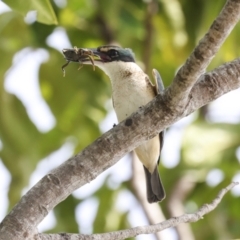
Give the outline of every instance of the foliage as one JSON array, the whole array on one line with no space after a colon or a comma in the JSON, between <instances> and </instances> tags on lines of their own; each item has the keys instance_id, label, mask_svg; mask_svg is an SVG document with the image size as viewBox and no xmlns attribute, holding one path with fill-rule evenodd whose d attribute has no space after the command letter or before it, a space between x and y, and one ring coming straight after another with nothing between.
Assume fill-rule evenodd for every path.
<instances>
[{"instance_id":1,"label":"foliage","mask_svg":"<svg viewBox=\"0 0 240 240\"><path fill-rule=\"evenodd\" d=\"M0 138L2 145L0 153L1 159L11 175L12 179L9 190L9 210L19 201L23 188L27 186L31 175L36 168L39 161L58 149L70 139L74 139L75 154L100 136L99 124L107 114L106 103L111 95L111 88L108 79L100 70L92 71L91 67L85 66L81 71L77 71L78 65L70 64L66 69L66 78L62 76L61 67L65 62L61 53L54 46L49 44L47 39L53 33L60 30L66 31L72 46L85 47L93 47L111 43L115 43L132 48L140 65L150 74L153 67L160 71L167 87L170 83L177 69L183 63L198 41L208 28L226 1L221 0L215 1L188 0L156 1L87 0L55 1L42 0L28 1L20 1L5 0L4 2L13 10L0 14L0 53L1 59L0 69ZM180 150L181 160L177 166L171 169L161 168L166 190L169 194L181 177L186 174L190 175L196 184L186 197L184 204L187 210L190 202L198 206L211 200L218 190L230 182L232 178L238 171L239 163L235 154L240 142L239 131L239 124L223 123L215 123L208 120L209 109L205 107L205 111L200 111L193 122L184 129L183 139ZM41 65L38 73L39 85L42 96L49 107L55 119L55 125L48 131L40 131L30 118L25 105L18 97L6 91L5 86L7 73L16 66L17 62L13 61L15 54L24 49L33 52L39 49L44 49L48 54L48 60ZM240 221L239 208L236 198L229 194L215 211L200 222L191 225L196 239L218 239L235 238L240 236L240 231L236 223ZM115 230L129 227L128 214L115 209L114 203L120 192L126 189L131 190L130 184L124 182L116 189L111 189L107 183L110 179L106 179L102 187L92 194L98 199L99 205L95 221L93 225L93 232ZM78 227L74 215L75 207L83 201L71 196L56 208L57 226L49 231L64 232L62 231L78 232ZM211 64L210 69L215 67L224 62L234 59L240 55L239 40L240 30L238 25ZM214 189L206 184L205 180L209 171L216 168L223 171L225 178ZM37 21L29 23L23 18L29 10L37 11ZM161 205L165 215L169 218L166 199ZM22 82L26 75L20 74L17 81ZM115 223L109 224L109 219L115 219ZM21 55L20 61L26 56Z\"/></svg>"}]
</instances>

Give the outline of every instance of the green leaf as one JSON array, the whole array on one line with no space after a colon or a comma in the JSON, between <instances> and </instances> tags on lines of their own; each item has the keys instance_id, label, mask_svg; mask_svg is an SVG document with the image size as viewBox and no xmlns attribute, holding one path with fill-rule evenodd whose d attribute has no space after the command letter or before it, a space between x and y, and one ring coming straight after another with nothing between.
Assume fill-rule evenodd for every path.
<instances>
[{"instance_id":1,"label":"green leaf","mask_svg":"<svg viewBox=\"0 0 240 240\"><path fill-rule=\"evenodd\" d=\"M57 18L54 11L52 6L49 0L17 0L19 1L13 0L4 0L5 3L14 10L20 13L24 16L30 11L37 11L37 21L46 24L52 24L57 25L58 23Z\"/></svg>"}]
</instances>

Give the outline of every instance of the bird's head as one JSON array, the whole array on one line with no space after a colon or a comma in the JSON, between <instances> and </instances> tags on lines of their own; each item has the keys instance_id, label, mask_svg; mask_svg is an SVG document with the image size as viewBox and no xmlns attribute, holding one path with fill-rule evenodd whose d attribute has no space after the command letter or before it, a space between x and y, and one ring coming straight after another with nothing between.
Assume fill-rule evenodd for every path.
<instances>
[{"instance_id":1,"label":"bird's head","mask_svg":"<svg viewBox=\"0 0 240 240\"><path fill-rule=\"evenodd\" d=\"M64 49L62 50L64 55L64 56L68 62L78 62L81 64L90 64L95 65L100 68L104 71L107 73L105 74L111 75L115 72L121 71L126 69L131 63L135 65L134 53L133 53L131 49L127 48L123 48L116 46L101 46L97 48L82 48Z\"/></svg>"}]
</instances>

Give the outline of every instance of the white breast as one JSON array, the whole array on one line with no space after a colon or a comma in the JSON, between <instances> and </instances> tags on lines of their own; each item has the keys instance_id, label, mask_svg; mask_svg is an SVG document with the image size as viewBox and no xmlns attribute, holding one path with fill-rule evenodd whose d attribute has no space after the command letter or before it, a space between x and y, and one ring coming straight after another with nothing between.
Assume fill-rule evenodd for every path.
<instances>
[{"instance_id":1,"label":"white breast","mask_svg":"<svg viewBox=\"0 0 240 240\"><path fill-rule=\"evenodd\" d=\"M102 65L101 67L109 77L111 79L112 89L112 95L114 107L116 113L119 121L123 120L134 112L138 110L138 108L145 105L153 99L155 95L154 90L152 85L148 79L148 77L137 64L130 62L113 62Z\"/></svg>"}]
</instances>

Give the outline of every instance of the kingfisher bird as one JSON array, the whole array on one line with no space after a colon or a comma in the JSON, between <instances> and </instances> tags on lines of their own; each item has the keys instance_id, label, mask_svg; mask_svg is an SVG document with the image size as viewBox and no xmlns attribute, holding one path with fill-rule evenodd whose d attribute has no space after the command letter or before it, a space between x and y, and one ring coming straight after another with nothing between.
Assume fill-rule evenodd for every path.
<instances>
[{"instance_id":1,"label":"kingfisher bird","mask_svg":"<svg viewBox=\"0 0 240 240\"><path fill-rule=\"evenodd\" d=\"M63 53L68 63L63 66L62 69L71 61L80 63L81 64L90 64L95 65L105 72L111 80L112 92L112 98L113 106L119 122L121 122L135 112L141 107L145 105L152 100L155 96L163 91L163 87L160 76L156 70L153 71L155 85L152 84L148 76L144 72L136 63L134 54L130 48L123 48L116 46L101 46L97 48L79 48L67 49L63 49ZM162 201L165 197L165 192L158 170L158 165L160 160L160 156L163 145L164 135L164 130L159 135L145 142L133 150L143 165L146 179L146 189L148 202L151 203Z\"/></svg>"}]
</instances>

